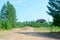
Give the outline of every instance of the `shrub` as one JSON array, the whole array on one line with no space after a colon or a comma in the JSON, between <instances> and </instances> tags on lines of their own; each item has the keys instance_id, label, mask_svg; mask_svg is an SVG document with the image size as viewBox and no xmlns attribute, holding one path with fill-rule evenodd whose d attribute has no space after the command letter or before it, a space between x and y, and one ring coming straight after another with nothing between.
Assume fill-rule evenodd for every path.
<instances>
[{"instance_id":1,"label":"shrub","mask_svg":"<svg viewBox=\"0 0 60 40\"><path fill-rule=\"evenodd\" d=\"M45 27L49 25L47 24L49 23L45 22L44 23L32 21L27 23L28 26L37 27L44 27L45 25Z\"/></svg>"},{"instance_id":2,"label":"shrub","mask_svg":"<svg viewBox=\"0 0 60 40\"><path fill-rule=\"evenodd\" d=\"M27 25L23 22L17 22L17 28L21 28L26 26Z\"/></svg>"}]
</instances>

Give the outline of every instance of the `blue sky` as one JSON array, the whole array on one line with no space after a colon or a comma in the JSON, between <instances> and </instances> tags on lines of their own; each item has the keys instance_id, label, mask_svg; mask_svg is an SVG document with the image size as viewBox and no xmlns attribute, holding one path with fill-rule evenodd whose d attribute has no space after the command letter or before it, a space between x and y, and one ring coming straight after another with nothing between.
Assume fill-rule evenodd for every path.
<instances>
[{"instance_id":1,"label":"blue sky","mask_svg":"<svg viewBox=\"0 0 60 40\"><path fill-rule=\"evenodd\" d=\"M44 19L48 21L52 21L52 17L47 14L46 11L48 11L47 7L46 7L48 4L48 0L9 0L11 4L13 4L16 10L16 14L18 21L23 21L21 22L26 21L31 21L43 18ZM3 4L7 2L7 0L0 0L0 11L1 9Z\"/></svg>"}]
</instances>

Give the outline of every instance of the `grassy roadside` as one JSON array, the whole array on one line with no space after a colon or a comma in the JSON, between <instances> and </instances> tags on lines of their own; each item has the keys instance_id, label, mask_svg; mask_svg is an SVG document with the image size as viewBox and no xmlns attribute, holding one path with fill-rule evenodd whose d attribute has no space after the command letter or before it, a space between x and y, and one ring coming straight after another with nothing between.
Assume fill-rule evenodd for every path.
<instances>
[{"instance_id":1,"label":"grassy roadside","mask_svg":"<svg viewBox=\"0 0 60 40\"><path fill-rule=\"evenodd\" d=\"M60 27L34 27L35 32L36 31L45 32L51 32L49 31L55 32L59 32L60 31Z\"/></svg>"},{"instance_id":2,"label":"grassy roadside","mask_svg":"<svg viewBox=\"0 0 60 40\"><path fill-rule=\"evenodd\" d=\"M50 28L48 27L34 27L34 30L38 32L50 32Z\"/></svg>"}]
</instances>

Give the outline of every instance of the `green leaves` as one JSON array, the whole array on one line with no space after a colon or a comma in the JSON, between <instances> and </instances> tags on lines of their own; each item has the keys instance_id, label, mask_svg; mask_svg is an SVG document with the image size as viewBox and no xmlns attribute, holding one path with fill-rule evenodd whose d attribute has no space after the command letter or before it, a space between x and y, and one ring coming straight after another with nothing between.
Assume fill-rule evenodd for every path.
<instances>
[{"instance_id":1,"label":"green leaves","mask_svg":"<svg viewBox=\"0 0 60 40\"><path fill-rule=\"evenodd\" d=\"M3 23L1 24L0 25L1 26L2 24L2 28L5 29L11 29L16 26L16 13L15 9L13 5L8 2L10 1L7 1L7 4L4 4L1 10L0 16L1 18L0 19L1 19L0 23ZM1 22L1 21L2 21L3 22Z\"/></svg>"},{"instance_id":2,"label":"green leaves","mask_svg":"<svg viewBox=\"0 0 60 40\"><path fill-rule=\"evenodd\" d=\"M7 3L8 15L7 14L8 18L8 19L12 25L12 27L16 27L13 25L15 25L16 19L16 12L14 6L8 2Z\"/></svg>"}]
</instances>

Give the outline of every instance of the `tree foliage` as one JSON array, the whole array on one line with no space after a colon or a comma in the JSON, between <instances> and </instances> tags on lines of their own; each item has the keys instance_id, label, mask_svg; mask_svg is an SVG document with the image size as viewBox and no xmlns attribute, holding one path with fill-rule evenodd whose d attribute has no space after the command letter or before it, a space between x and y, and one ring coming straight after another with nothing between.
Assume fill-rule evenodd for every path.
<instances>
[{"instance_id":1,"label":"tree foliage","mask_svg":"<svg viewBox=\"0 0 60 40\"><path fill-rule=\"evenodd\" d=\"M15 22L16 24L16 13L15 9L13 5L8 2L10 1L7 1L7 3L3 5L1 10L0 17L0 27L4 29L11 29L16 26Z\"/></svg>"},{"instance_id":2,"label":"tree foliage","mask_svg":"<svg viewBox=\"0 0 60 40\"><path fill-rule=\"evenodd\" d=\"M60 1L58 0L49 0L49 3L48 1L49 6L47 6L49 11L47 13L53 17L53 25L58 26L60 26Z\"/></svg>"},{"instance_id":3,"label":"tree foliage","mask_svg":"<svg viewBox=\"0 0 60 40\"><path fill-rule=\"evenodd\" d=\"M15 9L13 5L9 3L9 0L7 3L8 15L7 14L8 19L12 25L12 27L15 27L16 23L15 25L16 21L16 13Z\"/></svg>"},{"instance_id":4,"label":"tree foliage","mask_svg":"<svg viewBox=\"0 0 60 40\"><path fill-rule=\"evenodd\" d=\"M35 22L40 22L43 23L47 21L44 19L39 19Z\"/></svg>"}]
</instances>

